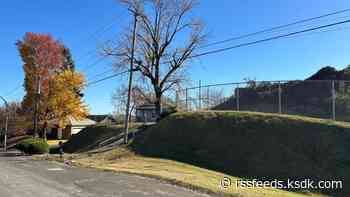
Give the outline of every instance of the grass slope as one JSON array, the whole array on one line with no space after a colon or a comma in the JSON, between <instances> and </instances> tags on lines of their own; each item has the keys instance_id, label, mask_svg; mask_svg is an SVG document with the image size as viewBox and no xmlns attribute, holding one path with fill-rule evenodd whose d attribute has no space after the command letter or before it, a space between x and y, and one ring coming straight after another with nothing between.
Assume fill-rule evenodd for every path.
<instances>
[{"instance_id":1,"label":"grass slope","mask_svg":"<svg viewBox=\"0 0 350 197\"><path fill-rule=\"evenodd\" d=\"M106 141L106 140L110 140L123 133L124 131L124 126L122 125L116 125L112 126L94 126L88 127L84 129L77 134L72 136L64 145L64 151L68 153L72 153L83 152L99 148L100 144ZM144 127L144 125L140 123L135 123L130 125L130 132L136 131L135 130L135 129Z\"/></svg>"},{"instance_id":2,"label":"grass slope","mask_svg":"<svg viewBox=\"0 0 350 197\"><path fill-rule=\"evenodd\" d=\"M171 183L210 194L219 194L214 196L247 197L259 197L263 196L274 197L321 197L322 195L307 193L303 194L299 193L294 193L271 188L239 188L235 186L236 182L239 178L187 164L164 159L145 157L138 155L123 146L114 150L97 154L85 154L85 153L66 156L68 158L72 159L74 164L83 167L90 167L98 169L124 173L136 174L139 175L159 179ZM220 182L224 177L229 177L231 181L231 186L226 189L220 187ZM48 159L60 160L58 156L56 157L51 157ZM36 159L43 159L43 157L39 157Z\"/></svg>"},{"instance_id":3,"label":"grass slope","mask_svg":"<svg viewBox=\"0 0 350 197\"><path fill-rule=\"evenodd\" d=\"M134 148L138 153L148 156L170 159L192 164L238 177L263 179L261 180L274 179L284 180L289 179L298 180L306 178L314 180L343 180L343 190L321 190L322 193L337 196L350 196L350 188L345 184L350 181L350 125L346 123L296 116L243 112L198 112L196 113L178 113L163 120L157 125L150 128L142 135L135 139Z\"/></svg>"},{"instance_id":4,"label":"grass slope","mask_svg":"<svg viewBox=\"0 0 350 197\"><path fill-rule=\"evenodd\" d=\"M76 152L82 152L91 150L95 148L98 148L99 144L105 140L118 135L123 131L122 126L109 127L105 126L93 126L91 127L87 127L77 134L72 136L70 140L64 144L64 151L69 153Z\"/></svg>"}]
</instances>

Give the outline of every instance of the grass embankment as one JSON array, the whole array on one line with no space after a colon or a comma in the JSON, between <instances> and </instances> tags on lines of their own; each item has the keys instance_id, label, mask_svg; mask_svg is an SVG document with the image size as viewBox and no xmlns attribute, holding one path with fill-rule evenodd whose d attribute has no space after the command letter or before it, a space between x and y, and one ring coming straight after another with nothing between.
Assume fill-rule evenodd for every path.
<instances>
[{"instance_id":1,"label":"grass embankment","mask_svg":"<svg viewBox=\"0 0 350 197\"><path fill-rule=\"evenodd\" d=\"M75 164L85 167L90 167L105 170L109 170L117 172L135 174L155 178L196 190L209 193L221 194L234 197L259 197L263 196L274 197L306 197L315 196L319 197L322 195L310 194L312 193L304 194L299 194L271 188L238 188L235 186L236 182L239 178L231 176L218 172L201 168L191 165L170 160L155 158L145 157L138 155L126 148L119 148L114 150L103 153L90 155L84 154L75 155L71 156ZM230 186L226 189L220 187L220 181L225 177L229 177L232 181Z\"/></svg>"},{"instance_id":2,"label":"grass embankment","mask_svg":"<svg viewBox=\"0 0 350 197\"><path fill-rule=\"evenodd\" d=\"M295 180L302 180L306 178L313 180L343 180L343 190L321 190L322 193L338 196L350 196L350 187L345 186L350 180L350 124L325 120L295 116L242 112L199 112L197 113L179 113L166 118L157 125L147 130L144 135L135 140L134 149L140 154L152 157L170 159L187 163L239 177L250 178L256 178L262 180L271 180L275 179L284 180L290 179Z\"/></svg>"},{"instance_id":3,"label":"grass embankment","mask_svg":"<svg viewBox=\"0 0 350 197\"><path fill-rule=\"evenodd\" d=\"M251 197L256 196L289 196L293 197L315 195L309 194L294 193L273 189L251 188L247 189L234 187L236 178L256 178L261 180L272 179L284 180L288 178L295 180L308 178L314 180L343 180L343 190L322 190L323 194L331 194L335 196L350 196L349 190L346 184L350 179L350 124L339 122L295 116L244 112L198 112L196 113L180 113L172 115L139 135L131 145L133 151L123 148L99 154L81 154L75 155L74 160L80 165L120 172L133 173L160 178L191 187L198 188L214 192L219 192L233 196ZM95 135L104 136L99 128L78 135L67 144L77 144L76 151L87 150L81 147L80 142L86 145L82 147L89 147L97 141L104 139ZM225 176L230 176L233 181L229 190L224 190L219 187L220 180Z\"/></svg>"},{"instance_id":4,"label":"grass embankment","mask_svg":"<svg viewBox=\"0 0 350 197\"><path fill-rule=\"evenodd\" d=\"M64 151L68 153L86 152L87 151L95 149L100 147L102 143L121 134L124 130L124 126L122 125L118 125L114 126L97 126L87 127L77 134L72 136L70 140L64 144ZM135 129L142 126L142 124L131 124L130 127L130 132L131 132Z\"/></svg>"}]
</instances>

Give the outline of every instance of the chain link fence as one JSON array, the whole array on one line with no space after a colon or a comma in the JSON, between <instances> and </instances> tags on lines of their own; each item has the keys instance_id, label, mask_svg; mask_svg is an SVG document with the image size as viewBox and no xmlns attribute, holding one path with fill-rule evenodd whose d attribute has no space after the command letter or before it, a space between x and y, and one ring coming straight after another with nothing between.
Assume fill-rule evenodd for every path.
<instances>
[{"instance_id":1,"label":"chain link fence","mask_svg":"<svg viewBox=\"0 0 350 197\"><path fill-rule=\"evenodd\" d=\"M302 81L298 80L296 81L251 81L236 83L231 83L207 85L187 88L176 92L176 103L179 108L187 111L208 110L224 110L247 111L274 113L297 115L301 115L305 116L342 121L350 121L350 81L326 80L308 80Z\"/></svg>"}]
</instances>

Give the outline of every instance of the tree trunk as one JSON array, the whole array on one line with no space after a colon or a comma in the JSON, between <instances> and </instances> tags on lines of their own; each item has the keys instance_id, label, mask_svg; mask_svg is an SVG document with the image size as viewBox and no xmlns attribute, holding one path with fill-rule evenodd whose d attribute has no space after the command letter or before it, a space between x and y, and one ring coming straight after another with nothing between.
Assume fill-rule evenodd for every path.
<instances>
[{"instance_id":1,"label":"tree trunk","mask_svg":"<svg viewBox=\"0 0 350 197\"><path fill-rule=\"evenodd\" d=\"M36 115L36 111L33 116L33 133L32 133L34 138L38 138L39 136L39 134L37 129L37 125L36 121L37 123L36 117L35 113Z\"/></svg>"},{"instance_id":2,"label":"tree trunk","mask_svg":"<svg viewBox=\"0 0 350 197\"><path fill-rule=\"evenodd\" d=\"M43 134L42 138L45 140L47 140L47 133L48 125L47 121L45 121L43 129Z\"/></svg>"},{"instance_id":3,"label":"tree trunk","mask_svg":"<svg viewBox=\"0 0 350 197\"><path fill-rule=\"evenodd\" d=\"M161 99L162 95L161 93L156 93L155 107L157 119L158 122L160 120L160 116L162 111Z\"/></svg>"}]
</instances>

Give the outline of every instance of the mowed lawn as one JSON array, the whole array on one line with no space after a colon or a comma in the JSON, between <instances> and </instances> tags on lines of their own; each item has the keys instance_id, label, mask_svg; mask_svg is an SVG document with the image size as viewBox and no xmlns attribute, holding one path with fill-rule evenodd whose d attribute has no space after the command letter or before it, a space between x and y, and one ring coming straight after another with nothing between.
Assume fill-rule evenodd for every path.
<instances>
[{"instance_id":1,"label":"mowed lawn","mask_svg":"<svg viewBox=\"0 0 350 197\"><path fill-rule=\"evenodd\" d=\"M119 148L114 150L97 154L83 154L67 155L64 157L71 159L74 165L112 171L122 173L129 173L164 180L170 183L180 185L192 189L210 194L222 194L226 196L239 197L259 197L263 196L270 197L320 197L325 195L322 195L307 193L303 194L290 192L272 188L240 188L236 186L236 181L241 179L240 178L221 173L187 164L170 160L157 158L145 157L136 154L127 148ZM225 176L231 180L231 185L226 189L221 186L221 182ZM54 157L52 156L48 159L61 160L58 156Z\"/></svg>"}]
</instances>

